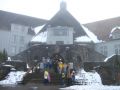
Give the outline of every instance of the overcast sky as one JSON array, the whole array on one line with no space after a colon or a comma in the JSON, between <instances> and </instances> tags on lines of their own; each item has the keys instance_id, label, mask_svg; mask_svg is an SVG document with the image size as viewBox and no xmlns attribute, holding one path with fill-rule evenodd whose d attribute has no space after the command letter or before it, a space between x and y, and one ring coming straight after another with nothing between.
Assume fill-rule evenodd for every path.
<instances>
[{"instance_id":1,"label":"overcast sky","mask_svg":"<svg viewBox=\"0 0 120 90\"><path fill-rule=\"evenodd\" d=\"M66 1L67 3L67 9L79 22L83 24L85 23L92 22L109 18L116 17L120 16L120 0L63 0ZM3 10L17 13L31 16L46 19L51 19L59 9L60 3L61 0L0 0L0 10Z\"/></svg>"}]
</instances>

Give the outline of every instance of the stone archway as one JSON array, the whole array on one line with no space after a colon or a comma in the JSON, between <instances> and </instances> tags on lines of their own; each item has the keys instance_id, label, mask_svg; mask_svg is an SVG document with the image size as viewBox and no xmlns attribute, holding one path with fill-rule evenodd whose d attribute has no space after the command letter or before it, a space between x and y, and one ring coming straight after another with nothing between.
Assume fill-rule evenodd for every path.
<instances>
[{"instance_id":1,"label":"stone archway","mask_svg":"<svg viewBox=\"0 0 120 90\"><path fill-rule=\"evenodd\" d=\"M60 53L54 53L51 57L51 59L54 61L58 61L56 60L60 61L60 59L63 63L64 62L64 58L61 54L60 56Z\"/></svg>"}]
</instances>

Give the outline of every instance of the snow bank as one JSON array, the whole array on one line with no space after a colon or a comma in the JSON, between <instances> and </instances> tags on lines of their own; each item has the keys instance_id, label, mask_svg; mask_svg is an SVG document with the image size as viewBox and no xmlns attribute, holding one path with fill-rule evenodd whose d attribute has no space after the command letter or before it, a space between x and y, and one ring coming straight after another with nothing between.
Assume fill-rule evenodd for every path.
<instances>
[{"instance_id":1,"label":"snow bank","mask_svg":"<svg viewBox=\"0 0 120 90\"><path fill-rule=\"evenodd\" d=\"M97 72L86 72L82 69L83 70L80 70L76 76L76 78L80 83L82 79L83 82L82 83L86 85L74 85L69 87L61 88L59 89L62 90L120 90L120 86L108 86L102 85L100 76L99 75Z\"/></svg>"},{"instance_id":2,"label":"snow bank","mask_svg":"<svg viewBox=\"0 0 120 90\"><path fill-rule=\"evenodd\" d=\"M13 71L9 73L5 80L0 81L0 85L4 85L17 84L17 82L22 81L23 77L25 74L25 72L23 71Z\"/></svg>"},{"instance_id":3,"label":"snow bank","mask_svg":"<svg viewBox=\"0 0 120 90\"><path fill-rule=\"evenodd\" d=\"M77 84L88 85L102 85L102 82L100 77L98 73L94 71L95 72L85 72L84 69L81 69L78 73L75 78L77 79L75 80L79 83Z\"/></svg>"}]
</instances>

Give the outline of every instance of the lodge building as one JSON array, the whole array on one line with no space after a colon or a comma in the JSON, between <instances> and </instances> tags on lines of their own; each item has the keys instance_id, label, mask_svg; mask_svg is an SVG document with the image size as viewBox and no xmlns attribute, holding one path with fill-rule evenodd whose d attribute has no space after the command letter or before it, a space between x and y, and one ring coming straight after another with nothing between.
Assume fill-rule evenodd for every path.
<instances>
[{"instance_id":1,"label":"lodge building","mask_svg":"<svg viewBox=\"0 0 120 90\"><path fill-rule=\"evenodd\" d=\"M103 62L103 61L105 58L105 56L99 53L94 50L94 44L95 42L91 37L88 32L90 32L89 30L85 30L87 29L77 21L67 10L67 6L65 2L63 0L60 5L60 10L48 21L35 37L33 37L30 43L30 47L26 50L21 53L17 54L14 58L19 58L22 60L24 60L32 64L36 61L40 61L42 58L43 57L49 57L53 59L56 55L61 59L63 59L65 63L66 62L72 62L77 65L81 65L81 67L84 62ZM94 35L93 33L92 35Z\"/></svg>"}]
</instances>

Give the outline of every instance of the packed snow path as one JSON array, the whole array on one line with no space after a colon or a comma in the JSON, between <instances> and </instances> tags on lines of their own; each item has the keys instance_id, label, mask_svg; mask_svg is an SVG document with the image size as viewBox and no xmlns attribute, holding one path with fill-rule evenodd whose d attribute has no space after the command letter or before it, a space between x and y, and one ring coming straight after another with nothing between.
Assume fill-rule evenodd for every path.
<instances>
[{"instance_id":1,"label":"packed snow path","mask_svg":"<svg viewBox=\"0 0 120 90\"><path fill-rule=\"evenodd\" d=\"M5 85L16 84L20 81L22 81L23 77L25 74L25 72L23 71L11 71L7 76L5 80L1 80L0 83L0 85Z\"/></svg>"}]
</instances>

